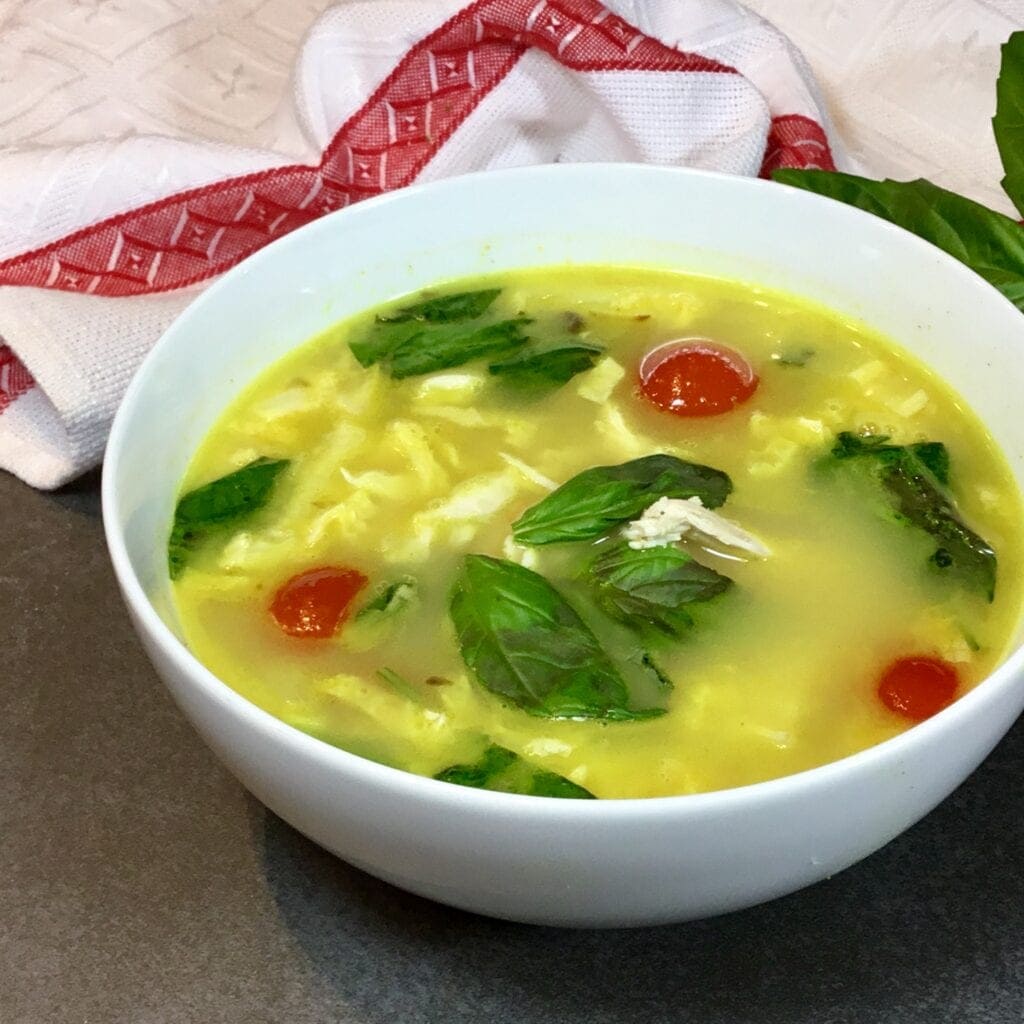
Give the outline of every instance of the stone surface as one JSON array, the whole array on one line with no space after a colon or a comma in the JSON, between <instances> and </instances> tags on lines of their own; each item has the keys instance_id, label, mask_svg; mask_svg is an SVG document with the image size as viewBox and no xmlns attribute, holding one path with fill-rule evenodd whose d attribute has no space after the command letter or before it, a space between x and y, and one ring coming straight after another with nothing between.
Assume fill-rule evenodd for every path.
<instances>
[{"instance_id":1,"label":"stone surface","mask_svg":"<svg viewBox=\"0 0 1024 1024\"><path fill-rule=\"evenodd\" d=\"M1024 1015L1024 728L1020 723L969 782L915 828L867 861L812 889L754 910L688 925L634 931L574 932L506 924L447 909L393 889L333 859L262 808L212 758L173 706L141 653L120 603L102 540L96 476L51 496L0 475L0 781L0 1020L5 1024L412 1024L681 1022L711 1024L1019 1024Z\"/></svg>"}]
</instances>

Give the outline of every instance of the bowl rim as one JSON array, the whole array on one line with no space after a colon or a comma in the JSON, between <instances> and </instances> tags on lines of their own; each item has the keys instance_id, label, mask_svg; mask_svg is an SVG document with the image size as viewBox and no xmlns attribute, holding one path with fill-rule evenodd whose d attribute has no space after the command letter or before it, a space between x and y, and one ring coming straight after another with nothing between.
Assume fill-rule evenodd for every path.
<instances>
[{"instance_id":1,"label":"bowl rim","mask_svg":"<svg viewBox=\"0 0 1024 1024\"><path fill-rule=\"evenodd\" d=\"M860 221L869 220L880 239L895 236L941 264L965 284L1021 315L1006 297L967 266L922 238L881 218L821 195L769 180L684 167L623 162L546 164L473 172L400 188L365 200L316 219L268 244L217 278L176 317L142 360L117 408L104 454L101 489L103 527L110 557L126 605L138 625L190 686L198 687L226 713L265 739L282 745L299 758L315 760L322 768L352 777L353 781L393 790L416 800L446 803L455 811L500 811L513 817L633 820L664 819L667 813L702 816L749 804L768 805L797 797L803 792L826 788L841 778L869 775L893 766L938 735L954 728L957 720L992 703L1024 677L1024 643L1009 652L990 674L936 715L874 745L825 764L762 781L719 790L663 796L569 800L499 792L456 785L375 762L307 734L248 700L204 665L162 620L143 588L131 560L118 516L117 463L131 441L129 427L158 361L204 305L233 287L235 280L318 231L332 231L349 218L445 191L465 188L481 177L505 179L512 188L519 180L557 176L634 176L717 181L729 188L749 189Z\"/></svg>"}]
</instances>

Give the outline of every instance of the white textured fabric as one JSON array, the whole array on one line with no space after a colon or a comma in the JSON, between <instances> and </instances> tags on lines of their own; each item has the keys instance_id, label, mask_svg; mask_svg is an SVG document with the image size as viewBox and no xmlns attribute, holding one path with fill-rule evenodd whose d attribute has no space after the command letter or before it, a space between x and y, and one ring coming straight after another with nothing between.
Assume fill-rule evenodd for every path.
<instances>
[{"instance_id":1,"label":"white textured fabric","mask_svg":"<svg viewBox=\"0 0 1024 1024\"><path fill-rule=\"evenodd\" d=\"M330 7L317 0L141 0L128 4L71 4L57 0L6 0L0 17L0 261L57 240L108 217L193 186L296 162L313 163L338 127L364 104L410 47L464 6L462 0L353 0ZM794 113L825 124L825 116L806 65L783 36L732 0L609 0L608 6L656 40L735 66L742 75L693 72L573 71L539 50L530 50L459 126L417 177L426 180L476 169L555 161L630 160L682 164L755 175L761 168L772 117ZM117 402L141 357L201 286L164 294L114 298L32 287L0 286L0 336L32 374L37 386L0 402L0 465L38 487L55 487L98 461ZM0 398L14 371L0 360ZM560 0L560 9L572 12L575 0Z\"/></svg>"}]
</instances>

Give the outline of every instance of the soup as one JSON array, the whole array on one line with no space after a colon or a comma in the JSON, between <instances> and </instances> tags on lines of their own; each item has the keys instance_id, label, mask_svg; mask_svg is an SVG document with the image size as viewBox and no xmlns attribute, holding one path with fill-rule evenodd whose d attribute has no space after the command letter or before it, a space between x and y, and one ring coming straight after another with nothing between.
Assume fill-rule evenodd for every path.
<instances>
[{"instance_id":1,"label":"soup","mask_svg":"<svg viewBox=\"0 0 1024 1024\"><path fill-rule=\"evenodd\" d=\"M1008 468L981 424L944 382L868 328L793 297L734 282L646 269L551 267L451 283L339 323L272 366L232 404L202 444L186 474L170 540L169 562L180 621L195 656L246 698L301 730L366 758L456 783L545 796L619 798L695 793L761 781L827 763L894 736L965 693L997 665L1016 624L1020 602L1020 501Z\"/></svg>"}]
</instances>

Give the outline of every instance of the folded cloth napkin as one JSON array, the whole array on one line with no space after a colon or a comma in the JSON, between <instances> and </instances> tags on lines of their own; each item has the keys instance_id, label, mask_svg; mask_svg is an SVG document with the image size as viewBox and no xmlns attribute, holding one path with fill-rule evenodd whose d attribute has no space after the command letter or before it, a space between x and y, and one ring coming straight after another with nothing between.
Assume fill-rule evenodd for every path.
<instances>
[{"instance_id":1,"label":"folded cloth napkin","mask_svg":"<svg viewBox=\"0 0 1024 1024\"><path fill-rule=\"evenodd\" d=\"M221 30L177 56L175 89L187 111L190 88L205 89L212 73L221 95L212 105L208 91L193 102L236 127L255 123L250 138L266 140L270 120L276 149L244 148L194 136L131 133L112 140L110 126L88 141L88 103L69 143L40 116L35 135L22 117L0 122L0 248L0 465L37 487L54 488L99 462L114 411L133 370L164 329L208 282L271 240L324 214L392 188L481 169L560 161L643 161L758 176L781 166L833 168L825 114L804 60L780 33L732 0L477 0L357 0L331 7L311 28L294 58L292 100L267 107L267 93L287 82L287 74L270 75L260 35L226 29L274 6L245 0L220 0ZM65 36L48 27L65 66L68 47L96 37L96 48L128 73L110 76L108 89L129 89L136 110L154 110L147 94L167 84L116 56L151 36L188 38L190 16L160 0L141 5L107 5L95 15L114 20L94 31L78 4ZM47 86L27 79L55 72L37 49L44 71L26 65L20 96L44 95ZM247 122L248 103L272 114ZM21 134L3 138L13 122Z\"/></svg>"}]
</instances>

